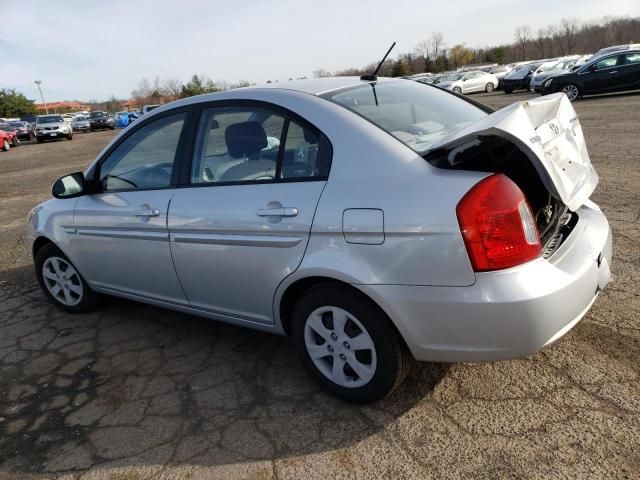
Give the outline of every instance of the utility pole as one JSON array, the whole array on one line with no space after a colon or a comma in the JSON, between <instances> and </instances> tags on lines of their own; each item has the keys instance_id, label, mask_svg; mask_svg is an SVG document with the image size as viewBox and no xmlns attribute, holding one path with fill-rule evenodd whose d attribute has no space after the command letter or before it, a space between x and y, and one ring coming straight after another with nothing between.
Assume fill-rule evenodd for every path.
<instances>
[{"instance_id":1,"label":"utility pole","mask_svg":"<svg viewBox=\"0 0 640 480\"><path fill-rule=\"evenodd\" d=\"M48 114L48 108L43 95L41 88L41 80L35 80L34 82L37 86L43 103L45 108L46 114Z\"/></svg>"}]
</instances>

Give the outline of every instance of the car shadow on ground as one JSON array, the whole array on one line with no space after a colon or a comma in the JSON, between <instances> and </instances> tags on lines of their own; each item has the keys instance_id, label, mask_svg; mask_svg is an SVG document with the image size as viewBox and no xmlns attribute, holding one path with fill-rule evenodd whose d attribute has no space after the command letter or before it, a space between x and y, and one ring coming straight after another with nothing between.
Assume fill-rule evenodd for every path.
<instances>
[{"instance_id":1,"label":"car shadow on ground","mask_svg":"<svg viewBox=\"0 0 640 480\"><path fill-rule=\"evenodd\" d=\"M370 406L349 405L325 393L312 381L297 359L288 338L253 331L109 297L95 314L69 315L53 307L39 290L30 266L0 272L0 471L28 473L78 471L112 466L180 464L217 465L252 460L274 459L341 448L358 442L381 430L408 411L430 393L449 369L445 364L417 364L405 383L388 398Z\"/></svg>"}]
</instances>

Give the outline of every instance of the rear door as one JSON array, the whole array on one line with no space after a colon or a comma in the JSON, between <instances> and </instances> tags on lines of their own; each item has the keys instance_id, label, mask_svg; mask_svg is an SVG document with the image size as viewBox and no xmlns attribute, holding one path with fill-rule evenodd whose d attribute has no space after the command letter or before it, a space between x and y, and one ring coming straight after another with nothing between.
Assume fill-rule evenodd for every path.
<instances>
[{"instance_id":1,"label":"rear door","mask_svg":"<svg viewBox=\"0 0 640 480\"><path fill-rule=\"evenodd\" d=\"M190 174L190 185L177 191L171 201L168 222L174 265L191 306L230 321L247 321L266 324L273 322L272 304L276 288L284 278L296 270L301 261L307 244L316 207L328 175L331 158L331 148L327 139L316 129L302 120L285 111L275 110L273 106L253 102L247 105L235 104L205 108L201 114Z\"/></svg>"},{"instance_id":2,"label":"rear door","mask_svg":"<svg viewBox=\"0 0 640 480\"><path fill-rule=\"evenodd\" d=\"M640 52L631 52L623 55L624 61L620 67L622 78L622 85L625 90L640 89Z\"/></svg>"}]
</instances>

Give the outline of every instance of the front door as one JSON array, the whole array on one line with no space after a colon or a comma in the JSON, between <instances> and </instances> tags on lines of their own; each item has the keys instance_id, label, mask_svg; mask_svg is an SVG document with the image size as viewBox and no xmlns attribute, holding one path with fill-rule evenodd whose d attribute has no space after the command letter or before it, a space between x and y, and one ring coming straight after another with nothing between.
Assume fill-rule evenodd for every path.
<instances>
[{"instance_id":1,"label":"front door","mask_svg":"<svg viewBox=\"0 0 640 480\"><path fill-rule=\"evenodd\" d=\"M171 202L168 221L173 258L178 275L191 306L230 321L239 320L265 324L273 322L273 300L276 289L283 279L296 270L302 259L308 240L316 207L327 178L331 159L331 147L321 133L300 119L290 118L286 112L273 112L268 107L212 107L203 111L197 138L191 174L191 187L177 190Z\"/></svg>"},{"instance_id":2,"label":"front door","mask_svg":"<svg viewBox=\"0 0 640 480\"><path fill-rule=\"evenodd\" d=\"M619 62L622 62L622 55L613 55L598 61L593 65L590 71L584 74L584 93L589 94L607 91L614 91L622 88L622 84L623 78L621 69L619 67Z\"/></svg>"},{"instance_id":3,"label":"front door","mask_svg":"<svg viewBox=\"0 0 640 480\"><path fill-rule=\"evenodd\" d=\"M172 262L166 221L170 201L174 192L171 179L186 116L184 112L166 116L138 127L101 160L98 167L96 193L80 197L76 205L74 220L76 234L70 245L70 254L87 280L93 287L113 293L128 294L155 300L186 305L187 301L181 288Z\"/></svg>"}]
</instances>

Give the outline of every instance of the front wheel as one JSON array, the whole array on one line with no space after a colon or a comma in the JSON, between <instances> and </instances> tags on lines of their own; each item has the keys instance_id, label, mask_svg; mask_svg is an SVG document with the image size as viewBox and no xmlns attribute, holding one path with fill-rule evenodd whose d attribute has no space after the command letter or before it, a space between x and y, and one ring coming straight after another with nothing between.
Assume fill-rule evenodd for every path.
<instances>
[{"instance_id":1,"label":"front wheel","mask_svg":"<svg viewBox=\"0 0 640 480\"><path fill-rule=\"evenodd\" d=\"M18 141L17 137L13 137L11 144L11 146L15 148L16 147L19 145L19 141Z\"/></svg>"},{"instance_id":2,"label":"front wheel","mask_svg":"<svg viewBox=\"0 0 640 480\"><path fill-rule=\"evenodd\" d=\"M3 139L2 148L3 151L9 151L10 147L10 146L9 142L5 139Z\"/></svg>"},{"instance_id":3,"label":"front wheel","mask_svg":"<svg viewBox=\"0 0 640 480\"><path fill-rule=\"evenodd\" d=\"M49 243L41 248L35 256L35 271L37 279L44 293L56 306L70 313L85 313L94 310L97 305L98 296L91 289L71 262L55 245Z\"/></svg>"},{"instance_id":4,"label":"front wheel","mask_svg":"<svg viewBox=\"0 0 640 480\"><path fill-rule=\"evenodd\" d=\"M485 92L490 93L495 89L495 87L493 83L490 82L486 84L485 88Z\"/></svg>"},{"instance_id":5,"label":"front wheel","mask_svg":"<svg viewBox=\"0 0 640 480\"><path fill-rule=\"evenodd\" d=\"M317 382L329 392L345 400L358 403L370 403L385 397L401 384L409 371L412 361L409 351L385 313L362 293L334 285L316 285L304 293L294 308L292 319L292 335L295 346L303 363Z\"/></svg>"},{"instance_id":6,"label":"front wheel","mask_svg":"<svg viewBox=\"0 0 640 480\"><path fill-rule=\"evenodd\" d=\"M68 139L66 140L72 140L73 136L72 134L68 134L66 138Z\"/></svg>"},{"instance_id":7,"label":"front wheel","mask_svg":"<svg viewBox=\"0 0 640 480\"><path fill-rule=\"evenodd\" d=\"M461 94L462 92L461 88L459 87L454 87L453 90L453 92L457 94Z\"/></svg>"},{"instance_id":8,"label":"front wheel","mask_svg":"<svg viewBox=\"0 0 640 480\"><path fill-rule=\"evenodd\" d=\"M572 84L568 84L563 87L561 91L566 95L568 99L572 102L578 99L580 95L580 91L578 87L576 85Z\"/></svg>"}]
</instances>

